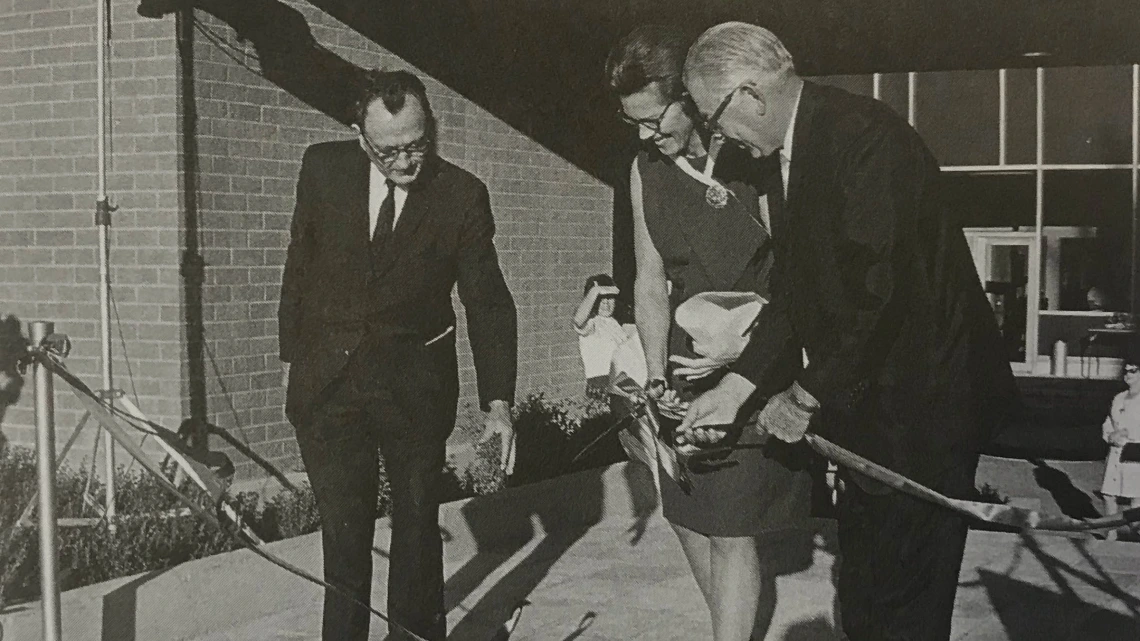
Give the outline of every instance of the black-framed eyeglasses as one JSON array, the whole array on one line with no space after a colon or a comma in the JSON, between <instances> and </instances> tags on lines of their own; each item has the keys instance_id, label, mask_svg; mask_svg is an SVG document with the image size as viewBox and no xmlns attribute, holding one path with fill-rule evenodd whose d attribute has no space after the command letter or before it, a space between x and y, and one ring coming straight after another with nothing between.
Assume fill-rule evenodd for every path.
<instances>
[{"instance_id":1,"label":"black-framed eyeglasses","mask_svg":"<svg viewBox=\"0 0 1140 641\"><path fill-rule=\"evenodd\" d=\"M418 139L403 145L384 147L378 147L369 139L367 135L361 132L360 137L373 156L384 165L395 163L402 153L410 157L421 157L427 153L431 146L432 141L430 136L426 133Z\"/></svg>"},{"instance_id":2,"label":"black-framed eyeglasses","mask_svg":"<svg viewBox=\"0 0 1140 641\"><path fill-rule=\"evenodd\" d=\"M711 116L702 120L702 126L710 133L724 135L719 126L719 120L727 109L738 92L746 86L746 84L740 84L734 88L725 96L711 115Z\"/></svg>"},{"instance_id":3,"label":"black-framed eyeglasses","mask_svg":"<svg viewBox=\"0 0 1140 641\"><path fill-rule=\"evenodd\" d=\"M619 108L618 113L624 123L637 127L646 127L655 136L659 136L663 135L662 129L663 121L674 104L678 102L676 99L668 103L656 118L634 119L624 112L624 110Z\"/></svg>"},{"instance_id":4,"label":"black-framed eyeglasses","mask_svg":"<svg viewBox=\"0 0 1140 641\"><path fill-rule=\"evenodd\" d=\"M1140 366L1132 365L1126 365L1123 369L1124 373L1130 374L1140 373Z\"/></svg>"}]
</instances>

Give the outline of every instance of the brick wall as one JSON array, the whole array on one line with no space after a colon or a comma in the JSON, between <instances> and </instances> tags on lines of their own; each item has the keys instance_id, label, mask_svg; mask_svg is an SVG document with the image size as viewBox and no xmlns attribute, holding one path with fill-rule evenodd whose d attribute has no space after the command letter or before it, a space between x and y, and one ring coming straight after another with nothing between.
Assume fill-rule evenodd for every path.
<instances>
[{"instance_id":1,"label":"brick wall","mask_svg":"<svg viewBox=\"0 0 1140 641\"><path fill-rule=\"evenodd\" d=\"M182 30L192 41L192 76L180 79L175 18L147 21L134 15L134 2L115 2L115 178L109 190L124 208L115 217L116 296L143 410L170 427L193 412L224 428L283 470L297 467L292 431L282 416L281 364L277 361L276 309L295 180L304 147L312 142L350 137L351 131L260 76L253 48L215 17L198 11L201 30ZM32 60L56 36L34 24L45 21L33 0L18 0L11 15L0 14L1 33L39 32L22 40L0 34L0 78L14 80L0 85L0 168L0 178L4 241L0 245L0 314L54 318L77 339L73 366L94 382L98 377L95 235L90 219L94 198L94 14L81 8L59 9L83 36L84 65ZM570 321L586 275L610 270L612 190L438 83L425 77L440 126L440 154L487 181L497 224L501 263L520 312L520 396L535 390L561 397L580 392L582 374ZM358 66L410 66L304 2L290 2L305 18L317 42ZM475 402L474 371L457 300L460 322L461 422ZM17 442L31 440L30 392L4 419L3 432ZM202 286L185 288L179 274L180 254L191 247L206 261ZM70 72L75 94L37 98L35 91L59 90L52 78ZM66 133L67 149L39 136L35 127L50 125ZM246 458L233 454L241 476L258 475ZM117 365L117 386L129 386L125 369ZM57 118L50 108L55 100L68 102ZM196 134L188 143L183 124L192 123ZM65 206L63 212L44 215L44 206ZM89 105L83 116L71 115L77 104ZM46 125L34 119L52 112ZM41 67L39 81L28 72ZM51 285L69 275L68 285ZM34 242L34 250L13 247ZM72 417L60 412L61 426Z\"/></svg>"},{"instance_id":2,"label":"brick wall","mask_svg":"<svg viewBox=\"0 0 1140 641\"><path fill-rule=\"evenodd\" d=\"M96 196L96 20L94 3L83 0L12 0L0 3L0 313L25 320L53 320L75 343L69 366L96 388L100 387L97 232L92 221ZM175 426L182 413L181 329L178 268L178 179L176 159L176 65L171 25L138 18L132 1L113 0L114 45L110 52L112 161L108 166L108 192L120 209L113 216L111 265L118 324L112 329L115 379L152 419ZM2 434L16 443L34 441L30 385L19 402L5 414ZM61 445L78 420L77 402L57 386L57 421ZM71 459L89 455L95 430L89 427Z\"/></svg>"}]
</instances>

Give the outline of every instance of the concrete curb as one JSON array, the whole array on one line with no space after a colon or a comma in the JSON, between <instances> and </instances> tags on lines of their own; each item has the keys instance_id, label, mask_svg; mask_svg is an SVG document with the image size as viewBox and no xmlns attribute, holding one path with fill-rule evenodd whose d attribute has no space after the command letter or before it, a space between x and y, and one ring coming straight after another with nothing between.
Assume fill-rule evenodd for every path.
<instances>
[{"instance_id":1,"label":"concrete curb","mask_svg":"<svg viewBox=\"0 0 1140 641\"><path fill-rule=\"evenodd\" d=\"M283 603L320 603L323 589L285 572L244 549L193 561L162 571L122 578L71 590L62 594L63 635L67 640L126 641L191 639L278 612ZM442 505L439 518L444 532L447 557L502 547L511 547L560 529L587 526L606 520L633 519L637 494L652 491L649 475L624 463ZM322 570L319 532L269 544L266 549L305 570L319 575ZM40 639L42 633L39 601L11 607L0 614L3 641ZM379 550L387 551L390 524L387 518L378 521L375 544ZM383 558L376 557L376 572L383 573ZM383 603L384 594L374 594L374 603ZM531 516L542 515L541 524Z\"/></svg>"}]
</instances>

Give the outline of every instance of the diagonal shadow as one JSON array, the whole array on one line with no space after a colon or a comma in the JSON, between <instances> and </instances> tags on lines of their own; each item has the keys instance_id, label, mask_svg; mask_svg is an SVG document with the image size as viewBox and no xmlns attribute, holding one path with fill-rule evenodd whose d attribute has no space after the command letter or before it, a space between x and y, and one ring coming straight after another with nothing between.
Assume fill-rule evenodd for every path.
<instances>
[{"instance_id":1,"label":"diagonal shadow","mask_svg":"<svg viewBox=\"0 0 1140 641\"><path fill-rule=\"evenodd\" d=\"M1078 540L1073 543L1099 576L1094 576L1048 553L1042 549L1038 541L1032 535L1023 535L1019 551L1026 550L1037 558L1056 585L1075 598L1075 594L1064 575L1066 574L1117 598L1129 610L1136 611L1140 604L1140 597L1130 594L1119 586L1096 559L1092 558L1087 549L1087 542Z\"/></svg>"},{"instance_id":2,"label":"diagonal shadow","mask_svg":"<svg viewBox=\"0 0 1140 641\"><path fill-rule=\"evenodd\" d=\"M457 641L505 637L507 624L516 607L525 600L547 575L556 562L602 518L603 496L602 467L580 473L574 477L575 496L554 500L555 495L563 495L568 479L560 479L530 487L526 492L505 491L475 499L463 506L462 512L472 534L476 548L476 554L449 578L445 587L446 609L450 612L479 589L482 584L537 537L541 537L535 545L504 574L471 606L448 636Z\"/></svg>"},{"instance_id":3,"label":"diagonal shadow","mask_svg":"<svg viewBox=\"0 0 1140 641\"><path fill-rule=\"evenodd\" d=\"M228 432L208 422L207 356L213 366L218 385L232 412L236 427L241 425L231 392L227 388L206 338L203 290L206 264L202 252L200 193L200 159L198 143L197 78L195 66L195 29L204 30L191 7L196 4L188 0L158 0L141 3L139 14L157 17L177 11L176 27L180 85L180 110L179 163L184 229L184 244L180 267L183 283L190 415L178 431L198 460L216 459L232 473L233 465L222 452L210 452L210 436L217 436L278 480L286 488L295 489L282 472ZM356 67L328 53L325 58L307 56L303 46L292 51L286 44L292 38L301 43L312 43L312 36L299 13L273 0L233 3L204 0L204 4L258 38L263 52L263 73L276 78L300 97L314 102L313 106L334 115L342 108L336 97L345 96L346 92L331 92L320 83L336 82L359 71ZM264 23L266 19L280 20L280 24ZM310 60L310 65L301 64L299 60Z\"/></svg>"},{"instance_id":4,"label":"diagonal shadow","mask_svg":"<svg viewBox=\"0 0 1140 641\"><path fill-rule=\"evenodd\" d=\"M1069 476L1064 472L1049 465L1041 459L1031 459L1028 461L1034 465L1034 477L1040 487L1047 490L1065 515L1074 518L1095 518L1101 516L1100 511L1095 507L1092 497L1075 486Z\"/></svg>"},{"instance_id":5,"label":"diagonal shadow","mask_svg":"<svg viewBox=\"0 0 1140 641\"><path fill-rule=\"evenodd\" d=\"M277 0L244 0L238 3L227 0L144 0L139 7L139 13L147 17L160 18L179 11L181 19L210 41L216 36L210 28L197 20L193 10L204 11L231 27L240 39L253 46L259 66L259 75L319 111L345 124L350 123L350 110L354 92L346 90L358 85L364 69L338 56L317 42L307 21L299 11Z\"/></svg>"},{"instance_id":6,"label":"diagonal shadow","mask_svg":"<svg viewBox=\"0 0 1140 641\"><path fill-rule=\"evenodd\" d=\"M137 595L140 588L152 579L165 573L169 568L146 573L135 578L104 595L102 610L102 629L100 641L137 641Z\"/></svg>"},{"instance_id":7,"label":"diagonal shadow","mask_svg":"<svg viewBox=\"0 0 1140 641\"><path fill-rule=\"evenodd\" d=\"M1062 641L1090 639L1117 640L1135 639L1140 633L1137 620L1127 615L1090 604L1071 594L1059 593L985 569L979 571L980 579L1009 641L1036 641L1049 640Z\"/></svg>"}]
</instances>

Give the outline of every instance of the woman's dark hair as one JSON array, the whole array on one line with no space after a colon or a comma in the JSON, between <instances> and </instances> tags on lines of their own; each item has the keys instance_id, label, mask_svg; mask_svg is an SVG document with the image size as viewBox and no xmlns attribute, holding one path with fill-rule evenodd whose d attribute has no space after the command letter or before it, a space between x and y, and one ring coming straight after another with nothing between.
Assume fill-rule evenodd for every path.
<instances>
[{"instance_id":1,"label":"woman's dark hair","mask_svg":"<svg viewBox=\"0 0 1140 641\"><path fill-rule=\"evenodd\" d=\"M1132 365L1135 366L1140 366L1140 339L1134 336L1128 339L1123 350L1122 359L1124 366Z\"/></svg>"},{"instance_id":2,"label":"woman's dark hair","mask_svg":"<svg viewBox=\"0 0 1140 641\"><path fill-rule=\"evenodd\" d=\"M654 82L660 83L666 100L676 100L685 94L682 76L686 55L693 40L680 28L669 25L650 24L639 27L626 36L611 50L606 63L606 76L608 87L619 97L629 96L641 91Z\"/></svg>"},{"instance_id":3,"label":"woman's dark hair","mask_svg":"<svg viewBox=\"0 0 1140 641\"><path fill-rule=\"evenodd\" d=\"M353 104L351 114L352 122L362 128L370 105L377 100L381 100L389 113L396 114L404 108L408 95L414 96L420 104L424 112L426 120L426 135L431 140L435 140L436 126L425 86L417 76L405 70L390 70L372 69L364 72L361 77L356 99Z\"/></svg>"}]
</instances>

